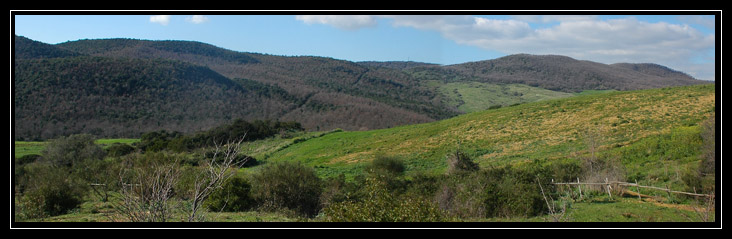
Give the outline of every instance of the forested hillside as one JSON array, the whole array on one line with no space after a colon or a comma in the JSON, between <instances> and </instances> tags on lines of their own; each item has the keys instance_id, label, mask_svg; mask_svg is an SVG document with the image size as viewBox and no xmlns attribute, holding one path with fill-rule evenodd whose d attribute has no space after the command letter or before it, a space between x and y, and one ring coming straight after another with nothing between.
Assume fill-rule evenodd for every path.
<instances>
[{"instance_id":1,"label":"forested hillside","mask_svg":"<svg viewBox=\"0 0 732 239\"><path fill-rule=\"evenodd\" d=\"M514 55L493 60L446 66L413 62L354 62L314 56L294 56L290 57L232 51L204 43L187 41L158 41L127 39L80 40L51 45L16 35L14 39L14 85L15 139L38 140L76 133L89 133L102 137L137 137L143 132L162 129L186 132L201 131L237 118L300 122L305 129L322 131L340 128L346 130L370 130L445 119L466 112L545 99L535 94L557 97L565 97L550 91L574 92L602 89L629 90L701 83L683 74L661 66L632 64L607 65L557 56ZM492 89L505 89L497 93Z\"/></svg>"},{"instance_id":2,"label":"forested hillside","mask_svg":"<svg viewBox=\"0 0 732 239\"><path fill-rule=\"evenodd\" d=\"M588 61L577 60L566 56L516 54L491 60L472 62L441 67L419 67L408 70L416 74L431 78L441 78L447 81L462 81L466 80L489 83L518 84L524 84L550 90L566 92L580 92L584 90L634 90L706 83L695 79L686 74L655 64L634 64L626 63L609 65Z\"/></svg>"},{"instance_id":3,"label":"forested hillside","mask_svg":"<svg viewBox=\"0 0 732 239\"><path fill-rule=\"evenodd\" d=\"M265 116L271 112L265 110L285 109L295 104L283 97L266 97L262 95L265 90L253 91L207 68L176 61L156 59L119 59L83 56L85 57L20 60L16 61L15 102L15 133L21 139L30 140L45 139L82 132L89 133L102 137L139 137L142 132L161 129L189 132L215 126L236 118L252 119L252 115ZM251 105L262 105L266 102L268 107L251 107Z\"/></svg>"}]
</instances>

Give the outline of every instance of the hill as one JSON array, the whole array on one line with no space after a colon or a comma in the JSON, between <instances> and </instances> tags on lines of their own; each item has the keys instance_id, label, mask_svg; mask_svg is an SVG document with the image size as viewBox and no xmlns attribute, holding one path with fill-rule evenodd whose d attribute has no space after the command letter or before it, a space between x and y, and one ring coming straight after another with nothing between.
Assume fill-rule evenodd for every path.
<instances>
[{"instance_id":1,"label":"hill","mask_svg":"<svg viewBox=\"0 0 732 239\"><path fill-rule=\"evenodd\" d=\"M14 36L14 47L15 59L24 59L47 58L68 57L73 56L77 56L81 54L75 52L59 48L55 46L43 43L29 39L25 37L19 36Z\"/></svg>"},{"instance_id":2,"label":"hill","mask_svg":"<svg viewBox=\"0 0 732 239\"><path fill-rule=\"evenodd\" d=\"M15 70L14 78L16 139L46 139L73 133L91 133L101 137L138 137L140 132L162 129L191 132L226 123L238 117L248 120L265 119L300 122L307 130L323 131L339 128L347 130L372 130L445 119L467 112L479 111L498 105L504 106L570 96L569 92L608 89L624 90L694 84L701 81L689 80L677 74L665 74L661 68L610 66L560 57L562 61L547 59L543 56L518 55L487 61L448 66L411 62L353 62L323 57L303 56L288 57L232 51L204 43L188 41L157 41L130 39L105 39L73 41L52 45L17 36L14 40ZM628 75L616 79L613 74Z\"/></svg>"},{"instance_id":3,"label":"hill","mask_svg":"<svg viewBox=\"0 0 732 239\"><path fill-rule=\"evenodd\" d=\"M81 56L83 57L17 60L15 70L15 133L19 138L29 140L47 139L82 132L95 134L100 137L139 137L143 132L161 129L187 132L212 127L236 118L247 118L251 115L266 115L265 108L246 107L250 105L261 105L263 101L282 104L281 109L295 103L284 98L262 97L262 92L244 88L238 83L206 68L181 62L156 59L119 59Z\"/></svg>"},{"instance_id":4,"label":"hill","mask_svg":"<svg viewBox=\"0 0 732 239\"><path fill-rule=\"evenodd\" d=\"M412 68L416 67L433 66L439 66L436 64L419 62L409 61L364 61L360 62L356 62L359 64L368 67L381 67L394 69L403 70Z\"/></svg>"},{"instance_id":5,"label":"hill","mask_svg":"<svg viewBox=\"0 0 732 239\"><path fill-rule=\"evenodd\" d=\"M542 160L576 159L588 153L586 141L592 134L601 140L599 148L602 153L633 148L644 148L638 154L647 156L656 155L635 163L647 164L659 160L658 154L684 162L678 148L688 147L693 140L682 139L678 145L657 144L651 148L645 146L650 140L682 137L676 132L686 132L686 127L695 126L701 121L709 117L715 110L715 85L694 86L595 94L531 103L472 113L445 120L429 123L362 132L335 132L284 147L267 151L259 156L271 161L299 161L317 168L322 175L333 176L343 173L352 176L361 170L364 165L380 154L404 159L409 170L443 173L446 167L445 156L459 148L479 163L481 167L525 163ZM626 161L630 153L617 156ZM700 137L696 134L683 137Z\"/></svg>"},{"instance_id":6,"label":"hill","mask_svg":"<svg viewBox=\"0 0 732 239\"><path fill-rule=\"evenodd\" d=\"M586 90L632 90L707 83L665 67L649 67L659 65L651 64L631 64L627 63L610 65L594 62L577 60L566 56L517 54L507 56L492 60L480 61L440 67L421 67L410 69L411 73L450 82L455 81L472 81L488 83L517 84L524 84L549 90L567 92L580 92Z\"/></svg>"}]
</instances>

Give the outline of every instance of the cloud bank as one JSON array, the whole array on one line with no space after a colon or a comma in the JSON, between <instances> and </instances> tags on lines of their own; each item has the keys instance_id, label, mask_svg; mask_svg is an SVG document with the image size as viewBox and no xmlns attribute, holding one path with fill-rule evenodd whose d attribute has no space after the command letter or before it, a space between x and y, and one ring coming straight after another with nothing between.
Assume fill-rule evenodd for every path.
<instances>
[{"instance_id":1,"label":"cloud bank","mask_svg":"<svg viewBox=\"0 0 732 239\"><path fill-rule=\"evenodd\" d=\"M360 15L300 15L296 16L296 20L302 21L308 24L323 24L330 25L337 28L347 30L355 30L367 27L371 27L376 25L376 16Z\"/></svg>"},{"instance_id":2,"label":"cloud bank","mask_svg":"<svg viewBox=\"0 0 732 239\"><path fill-rule=\"evenodd\" d=\"M714 80L714 64L715 38L714 34L705 34L686 24L674 24L663 22L645 22L632 17L603 20L596 16L514 16L508 19L492 19L487 17L465 16L441 16L437 15L417 16L299 16L295 18L308 24L328 24L340 29L356 30L365 27L375 27L377 18L390 19L392 27L407 27L440 33L442 37L463 45L473 46L506 54L528 53L533 54L551 54L564 55L583 60L590 60L608 64L621 62L638 63L650 62L665 65L685 72L699 79ZM689 21L693 20L708 25L710 24L707 18L691 18L687 16Z\"/></svg>"}]
</instances>

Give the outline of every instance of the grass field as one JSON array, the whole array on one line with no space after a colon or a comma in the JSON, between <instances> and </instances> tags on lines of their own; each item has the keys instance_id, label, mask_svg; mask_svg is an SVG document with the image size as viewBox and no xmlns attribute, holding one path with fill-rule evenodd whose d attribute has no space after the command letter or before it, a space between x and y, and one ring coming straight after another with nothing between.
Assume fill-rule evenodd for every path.
<instances>
[{"instance_id":1,"label":"grass field","mask_svg":"<svg viewBox=\"0 0 732 239\"><path fill-rule=\"evenodd\" d=\"M26 155L35 154L40 155L45 146L48 142L15 141L14 144L14 157L18 158L22 157ZM131 144L141 141L138 139L99 139L94 142L100 145L105 148L115 143Z\"/></svg>"}]
</instances>

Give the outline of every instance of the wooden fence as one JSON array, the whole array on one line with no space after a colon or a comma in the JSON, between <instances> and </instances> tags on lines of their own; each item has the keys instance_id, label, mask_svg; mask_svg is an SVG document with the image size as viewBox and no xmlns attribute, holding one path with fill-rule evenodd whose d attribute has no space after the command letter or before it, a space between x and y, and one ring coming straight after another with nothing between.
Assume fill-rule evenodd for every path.
<instances>
[{"instance_id":1,"label":"wooden fence","mask_svg":"<svg viewBox=\"0 0 732 239\"><path fill-rule=\"evenodd\" d=\"M668 186L664 188L652 186L648 186L640 185L636 182L634 183L615 181L608 181L607 177L604 182L596 183L584 182L580 182L579 178L577 178L577 182L555 182L552 178L552 184L557 185L577 185L579 190L580 197L582 197L582 190L581 185L596 185L603 186L609 197L612 198L611 191L613 187L617 188L622 186L627 187L636 187L639 199L641 194L638 189L643 188L665 191L670 194L672 193L688 195L692 196L705 197L714 197L714 195L687 192L670 190Z\"/></svg>"}]
</instances>

